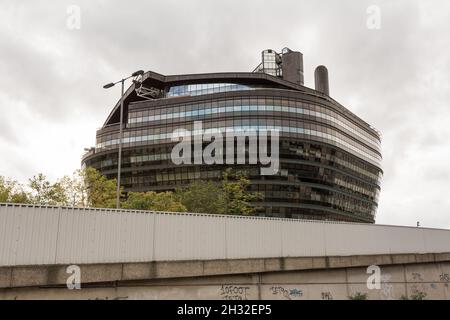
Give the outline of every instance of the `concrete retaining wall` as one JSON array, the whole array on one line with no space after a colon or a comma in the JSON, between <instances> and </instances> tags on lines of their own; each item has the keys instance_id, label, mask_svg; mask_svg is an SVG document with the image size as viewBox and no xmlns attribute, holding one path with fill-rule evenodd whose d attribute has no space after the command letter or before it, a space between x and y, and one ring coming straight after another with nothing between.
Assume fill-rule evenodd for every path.
<instances>
[{"instance_id":1,"label":"concrete retaining wall","mask_svg":"<svg viewBox=\"0 0 450 320\"><path fill-rule=\"evenodd\" d=\"M400 299L404 296L410 297L420 292L426 294L425 299L450 299L449 279L450 269L450 262L390 265L381 266L381 289L368 290L366 283L368 275L365 267L360 267L291 271L202 277L152 280L142 281L123 281L116 283L89 285L84 287L80 290L69 290L65 287L25 288L0 289L0 299L90 299L109 300L142 299L209 299L222 300L271 299L300 300L345 300L358 292L367 294L369 299L385 300Z\"/></svg>"}]
</instances>

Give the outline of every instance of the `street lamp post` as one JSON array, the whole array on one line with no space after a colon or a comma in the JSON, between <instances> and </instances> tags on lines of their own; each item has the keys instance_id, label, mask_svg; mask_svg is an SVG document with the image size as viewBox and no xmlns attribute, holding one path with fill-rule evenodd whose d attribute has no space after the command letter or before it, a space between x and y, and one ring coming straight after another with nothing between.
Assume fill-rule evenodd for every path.
<instances>
[{"instance_id":1,"label":"street lamp post","mask_svg":"<svg viewBox=\"0 0 450 320\"><path fill-rule=\"evenodd\" d=\"M104 85L103 88L106 89L110 88L114 86L120 82L121 84L121 91L120 112L119 135L119 140L118 161L117 179L116 200L116 208L119 209L120 207L120 194L121 172L122 146L123 128L123 118L124 96L124 84L127 79L140 76L144 74L144 71L140 70L135 72L130 76L122 79L116 82L114 82Z\"/></svg>"}]
</instances>

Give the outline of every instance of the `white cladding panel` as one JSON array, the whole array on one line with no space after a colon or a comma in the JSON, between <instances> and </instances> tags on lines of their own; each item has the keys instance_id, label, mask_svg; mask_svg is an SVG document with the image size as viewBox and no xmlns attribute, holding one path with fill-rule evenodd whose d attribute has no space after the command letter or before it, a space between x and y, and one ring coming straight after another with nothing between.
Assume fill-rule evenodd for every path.
<instances>
[{"instance_id":1,"label":"white cladding panel","mask_svg":"<svg viewBox=\"0 0 450 320\"><path fill-rule=\"evenodd\" d=\"M429 253L450 252L450 230L359 224L250 217L223 216L200 214L188 214L107 209L90 209L0 204L0 266L56 264L72 264L188 260L204 260L281 257L324 256L341 256L383 254Z\"/></svg>"},{"instance_id":2,"label":"white cladding panel","mask_svg":"<svg viewBox=\"0 0 450 320\"><path fill-rule=\"evenodd\" d=\"M72 209L60 209L61 213L57 257L57 262L65 264L72 263L100 263L117 262L119 257L125 261L151 261L153 258L153 251L154 215L149 215L142 212L128 212L126 215L119 211L110 210Z\"/></svg>"},{"instance_id":3,"label":"white cladding panel","mask_svg":"<svg viewBox=\"0 0 450 320\"><path fill-rule=\"evenodd\" d=\"M226 234L227 258L232 259L264 257L277 257L281 256L281 233L279 221L275 220L252 219L245 217L237 217L231 218L229 216L226 220Z\"/></svg>"},{"instance_id":4,"label":"white cladding panel","mask_svg":"<svg viewBox=\"0 0 450 320\"><path fill-rule=\"evenodd\" d=\"M282 256L287 257L316 256L325 256L326 252L325 247L324 223L318 223L309 221L291 220L293 221L285 220L280 221L281 228L280 232L282 239Z\"/></svg>"},{"instance_id":5,"label":"white cladding panel","mask_svg":"<svg viewBox=\"0 0 450 320\"><path fill-rule=\"evenodd\" d=\"M225 258L225 228L224 219L220 217L213 219L207 215L191 215L181 214L161 213L159 214L153 214L155 218L154 248L155 252L154 260L162 261L177 260L201 260L217 258Z\"/></svg>"},{"instance_id":6,"label":"white cladding panel","mask_svg":"<svg viewBox=\"0 0 450 320\"><path fill-rule=\"evenodd\" d=\"M55 208L42 208L38 207L31 210L26 207L22 207L0 206L0 266L5 265L28 265L54 263L55 259L58 228L58 217L59 209Z\"/></svg>"},{"instance_id":7,"label":"white cladding panel","mask_svg":"<svg viewBox=\"0 0 450 320\"><path fill-rule=\"evenodd\" d=\"M432 252L434 251L439 252L443 252L447 251L450 246L450 238L447 230L440 230L424 229L422 230L424 242L424 252Z\"/></svg>"}]
</instances>

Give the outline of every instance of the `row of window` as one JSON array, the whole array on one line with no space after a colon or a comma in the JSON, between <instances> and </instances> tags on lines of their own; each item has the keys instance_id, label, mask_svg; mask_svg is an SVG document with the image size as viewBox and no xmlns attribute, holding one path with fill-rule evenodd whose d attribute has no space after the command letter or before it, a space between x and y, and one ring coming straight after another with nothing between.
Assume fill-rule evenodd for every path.
<instances>
[{"instance_id":1,"label":"row of window","mask_svg":"<svg viewBox=\"0 0 450 320\"><path fill-rule=\"evenodd\" d=\"M349 169L357 173L365 179L365 178L369 177L373 183L377 184L381 176L381 170L373 170L373 168L360 161L356 163L354 158L346 157L343 153L338 157L334 156L322 149L306 149L301 146L296 148L295 146L290 148L290 151L302 159L307 159L312 161L319 162L325 164L332 162L339 165L345 169ZM280 155L284 155L281 150Z\"/></svg>"},{"instance_id":2,"label":"row of window","mask_svg":"<svg viewBox=\"0 0 450 320\"><path fill-rule=\"evenodd\" d=\"M283 108L280 106L235 106L233 107L214 108L210 109L176 113L171 113L145 117L137 118L130 118L128 122L131 124L143 122L148 122L165 120L170 119L184 119L194 121L199 120L205 116L232 113L244 112L248 111L251 113L256 112L254 113L269 111L273 111L283 113ZM290 107L285 107L287 113L306 115L330 121L339 129L342 127L354 135L363 140L363 142L368 144L373 148L379 151L380 149L380 141L374 138L370 139L360 133L342 121L325 114L319 112L311 111L307 109L301 109Z\"/></svg>"},{"instance_id":3,"label":"row of window","mask_svg":"<svg viewBox=\"0 0 450 320\"><path fill-rule=\"evenodd\" d=\"M204 83L202 84L192 84L184 85L172 86L167 93L167 97L188 96L195 96L209 94L225 92L240 91L261 89L268 88L274 88L274 85L248 85L233 83Z\"/></svg>"},{"instance_id":4,"label":"row of window","mask_svg":"<svg viewBox=\"0 0 450 320\"><path fill-rule=\"evenodd\" d=\"M350 171L352 175L369 182L375 185L379 185L382 174L381 170L356 157L326 145L296 140L290 140L282 139L280 142L280 156L283 162L295 164L299 160L316 163L320 167L327 167L341 170L347 174ZM150 145L123 151L123 164L129 163L132 156L138 164L139 161L148 161L141 157L147 157L151 155L168 154L172 153L173 144L166 144L162 145ZM107 166L107 162L117 167L117 158L109 156L102 156L94 158L90 161L90 165L100 169ZM163 159L154 159L157 160L165 160Z\"/></svg>"},{"instance_id":5,"label":"row of window","mask_svg":"<svg viewBox=\"0 0 450 320\"><path fill-rule=\"evenodd\" d=\"M246 134L255 132L276 131L295 134L314 139L316 137L323 138L329 143L342 148L364 159L377 166L380 166L382 156L365 147L358 144L341 133L335 132L333 134L327 133L327 128L323 128L325 132L297 127L273 126L262 126L241 125L243 126L223 127L214 128L219 132L230 134ZM125 136L122 140L122 144L165 140L171 141L172 137L176 138L177 136L174 130L177 129L168 127L162 129L169 129L168 132L156 134L141 135L130 137ZM99 142L96 147L99 149L107 148L119 144L119 138ZM193 132L193 135L200 135L205 133L205 129L200 132Z\"/></svg>"},{"instance_id":6,"label":"row of window","mask_svg":"<svg viewBox=\"0 0 450 320\"><path fill-rule=\"evenodd\" d=\"M318 186L312 186L302 185L290 186L290 188L282 187L278 190L269 190L263 185L252 185L251 192L261 192L265 197L264 201L271 202L288 202L292 204L298 203L305 204L314 204L354 213L369 214L374 213L376 209L376 205L371 202L359 199L347 194L340 192L337 190L333 191L326 188L322 188ZM153 175L145 177L123 177L123 184L138 188L147 185L179 185L183 181L187 182L202 179L220 179L222 172L221 170L198 171L162 170Z\"/></svg>"},{"instance_id":7,"label":"row of window","mask_svg":"<svg viewBox=\"0 0 450 320\"><path fill-rule=\"evenodd\" d=\"M315 150L299 148L290 150L297 156L298 155L300 159L307 160L314 162L319 158L323 166L313 166L318 170L323 170L331 176L337 179L347 180L348 173L341 173L332 167L336 167L341 170L351 170L355 176L364 181L368 181L373 185L378 185L379 179L379 174L375 174L371 172L370 168L364 168L361 165L345 160L342 154L338 157L329 153L325 156ZM122 160L122 168L128 168L130 163L132 167L138 167L151 162L155 162L161 164L166 163L171 164L167 161L171 160L171 148L162 147L160 148L147 148L139 150L125 151ZM281 148L280 155L284 160L281 161L280 176L288 176L290 172L299 171L302 166L312 166L309 164L301 165L303 164L289 162L286 158L292 155ZM95 167L100 170L109 170L117 168L117 158L106 157L103 161L101 158L90 162L89 165ZM335 183L345 186L343 182L336 181ZM368 189L369 185L364 182L364 188ZM357 192L366 193L358 188ZM259 171L257 171L254 176L260 175ZM351 177L352 181L357 180ZM288 168L290 171L282 169Z\"/></svg>"},{"instance_id":8,"label":"row of window","mask_svg":"<svg viewBox=\"0 0 450 320\"><path fill-rule=\"evenodd\" d=\"M266 188L259 186L257 188L253 187L251 191L257 191L267 195L265 200L269 201L274 198L278 198L278 201L285 201L288 199L310 199L318 201L322 200L316 196L318 193L313 190L320 190L323 196L332 194L347 198L348 202L359 203L366 208L370 208L374 207L374 202L365 200L362 198L353 196L344 192L341 192L337 189L332 190L325 188L308 186L306 185L295 185L295 187L288 191L286 190L269 190ZM176 180L177 184L188 183L188 181L192 181L204 179L220 179L222 172L221 170L195 171L176 172L171 170L167 172L159 172L152 176L131 177L123 176L123 184L128 185L134 187L149 186L153 184L164 183L168 183ZM295 203L295 201L290 202Z\"/></svg>"},{"instance_id":9,"label":"row of window","mask_svg":"<svg viewBox=\"0 0 450 320\"><path fill-rule=\"evenodd\" d=\"M331 169L322 167L315 166L311 164L284 164L283 162L282 166L284 169L287 181L295 183L300 181L307 182L318 183L322 182L330 186L339 186L358 194L362 194L373 201L376 199L379 189L379 188L373 185L355 178Z\"/></svg>"},{"instance_id":10,"label":"row of window","mask_svg":"<svg viewBox=\"0 0 450 320\"><path fill-rule=\"evenodd\" d=\"M153 153L149 154L134 155L128 157L131 164L140 164L148 162L160 161L164 161L171 160L171 153ZM334 178L337 181L333 181L334 183L345 186L347 182L346 176L337 173L333 173ZM365 175L368 175L375 180L377 180L377 176L370 173L361 169L362 173L363 171ZM112 165L111 159L109 159L104 162L100 165L103 167ZM355 191L362 193L366 193L361 189L367 189L367 184L365 184L356 190ZM292 165L287 163L287 164L282 165L288 168L298 167L298 165ZM282 170L281 168L280 172L285 171L285 174L280 174L288 177L288 170ZM325 169L322 166L321 170L328 172L330 172L330 169ZM248 149L246 154L247 158L249 156ZM336 176L342 176L339 180ZM372 193L371 196L375 196Z\"/></svg>"},{"instance_id":11,"label":"row of window","mask_svg":"<svg viewBox=\"0 0 450 320\"><path fill-rule=\"evenodd\" d=\"M343 211L360 216L364 216L369 218L375 216L377 205L373 203L359 200L339 192L334 192L318 187L302 185L296 186L280 185L282 186L258 185L251 185L251 192L260 192L270 196L275 195L276 197L272 198L267 196L261 204L264 205L268 205L291 206L295 207L296 204L307 205L313 205L319 207L326 207L335 209L339 211ZM297 209L297 210L301 211L304 209Z\"/></svg>"},{"instance_id":12,"label":"row of window","mask_svg":"<svg viewBox=\"0 0 450 320\"><path fill-rule=\"evenodd\" d=\"M323 107L291 100L271 99L241 99L214 101L210 103L191 104L173 107L167 107L163 109L152 109L134 112L129 112L128 125L134 125L139 123L177 119L187 119L194 120L205 116L232 113L246 113L249 115L252 113L268 113L272 115L284 114L289 117L293 114L310 116L329 121L347 130L351 133L359 137L379 150L380 142L379 140L347 119L336 112Z\"/></svg>"},{"instance_id":13,"label":"row of window","mask_svg":"<svg viewBox=\"0 0 450 320\"><path fill-rule=\"evenodd\" d=\"M309 181L315 183L319 181L323 181L333 185L339 186L352 192L366 196L373 201L377 201L379 188L357 179L330 169L326 169L322 167L313 167L310 165L303 165L283 164L284 169L280 169L277 176L285 178L288 182ZM134 171L140 169L143 165L148 165L152 162L159 165L164 164L170 165L171 154L152 154L148 155L133 156L129 157L129 162L125 159L125 163L123 165L123 169L130 168ZM96 165L99 170L115 170L117 163L113 163L112 159L107 159ZM255 169L255 173L251 177L259 177L260 173L258 169ZM187 176L183 179L194 179L194 176L190 177ZM141 173L136 173L137 176L144 173L141 170ZM125 164L130 163L132 166Z\"/></svg>"},{"instance_id":14,"label":"row of window","mask_svg":"<svg viewBox=\"0 0 450 320\"><path fill-rule=\"evenodd\" d=\"M280 155L287 155L291 154L295 155L295 160L299 155L299 158L311 161L318 162L341 169L345 171L349 169L355 174L365 180L369 177L372 182L377 185L382 175L380 168L375 167L364 161L350 154L341 151L327 145L290 139L288 140L281 140L280 147Z\"/></svg>"},{"instance_id":15,"label":"row of window","mask_svg":"<svg viewBox=\"0 0 450 320\"><path fill-rule=\"evenodd\" d=\"M329 182L353 191L357 193L363 194L372 199L376 198L378 189L360 181L343 174L332 171L330 169L316 168L311 169L311 165L295 165L288 164L284 165L285 169L281 169L278 175L283 176L288 178L288 181L295 181L298 179L309 178L307 177L314 178L321 177ZM153 154L130 156L129 160L131 164L142 164L150 162L168 161L171 160L171 153L164 153L162 154ZM259 175L259 173L255 176Z\"/></svg>"},{"instance_id":16,"label":"row of window","mask_svg":"<svg viewBox=\"0 0 450 320\"><path fill-rule=\"evenodd\" d=\"M297 100L282 98L277 98L267 97L242 98L237 98L221 100L212 100L201 103L179 104L181 105L165 106L148 108L144 110L132 111L128 114L129 118L136 118L173 113L179 113L217 108L230 107L248 105L256 105L263 108L259 110L264 111L264 106L281 106L284 113L289 111L286 107L293 108L300 108L332 116L337 119L343 119L349 126L354 126L356 130L370 138L375 138L372 134L367 131L368 129L356 125L351 121L339 114L333 109ZM273 115L273 112L268 113Z\"/></svg>"},{"instance_id":17,"label":"row of window","mask_svg":"<svg viewBox=\"0 0 450 320\"><path fill-rule=\"evenodd\" d=\"M348 176L352 176L378 187L382 174L381 170L360 159L340 150L327 145L290 139L281 139L279 152L281 163L281 169L288 168L297 170L304 164L314 163L314 167L318 169L332 170L334 172L340 172ZM167 144L149 145L123 151L122 166L127 167L132 161L134 166L147 161L163 161L159 163L164 166L164 161L170 159L170 155L173 147L173 143ZM107 155L105 154L90 159L88 165L101 170L111 170L117 167L117 155L115 153Z\"/></svg>"}]
</instances>

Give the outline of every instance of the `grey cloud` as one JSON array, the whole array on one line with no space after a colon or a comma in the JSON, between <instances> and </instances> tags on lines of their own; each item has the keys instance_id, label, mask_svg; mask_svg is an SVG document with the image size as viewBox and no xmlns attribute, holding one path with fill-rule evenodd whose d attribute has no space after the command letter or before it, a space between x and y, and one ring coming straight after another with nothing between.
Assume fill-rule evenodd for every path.
<instances>
[{"instance_id":1,"label":"grey cloud","mask_svg":"<svg viewBox=\"0 0 450 320\"><path fill-rule=\"evenodd\" d=\"M3 140L3 143L18 143L18 141L19 141L14 128L12 125L3 118L3 119L0 120L0 140Z\"/></svg>"}]
</instances>

